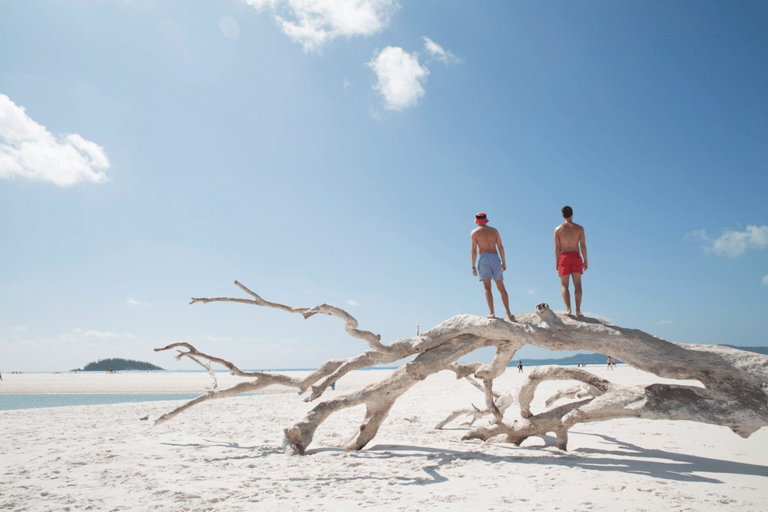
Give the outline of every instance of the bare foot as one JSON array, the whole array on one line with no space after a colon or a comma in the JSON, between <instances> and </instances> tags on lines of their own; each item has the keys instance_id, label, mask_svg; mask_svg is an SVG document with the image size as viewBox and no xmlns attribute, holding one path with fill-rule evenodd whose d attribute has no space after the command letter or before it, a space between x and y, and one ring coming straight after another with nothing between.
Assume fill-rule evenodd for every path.
<instances>
[{"instance_id":1,"label":"bare foot","mask_svg":"<svg viewBox=\"0 0 768 512\"><path fill-rule=\"evenodd\" d=\"M576 317L580 317L579 318L583 317L583 314L579 311L576 312Z\"/></svg>"},{"instance_id":2,"label":"bare foot","mask_svg":"<svg viewBox=\"0 0 768 512\"><path fill-rule=\"evenodd\" d=\"M496 318L494 313L490 313L492 314L487 315L486 318Z\"/></svg>"},{"instance_id":3,"label":"bare foot","mask_svg":"<svg viewBox=\"0 0 768 512\"><path fill-rule=\"evenodd\" d=\"M508 313L506 317L508 320L514 322L515 320L514 315L513 315L510 313Z\"/></svg>"},{"instance_id":4,"label":"bare foot","mask_svg":"<svg viewBox=\"0 0 768 512\"><path fill-rule=\"evenodd\" d=\"M570 316L572 315L570 309L569 309L565 311L565 315Z\"/></svg>"}]
</instances>

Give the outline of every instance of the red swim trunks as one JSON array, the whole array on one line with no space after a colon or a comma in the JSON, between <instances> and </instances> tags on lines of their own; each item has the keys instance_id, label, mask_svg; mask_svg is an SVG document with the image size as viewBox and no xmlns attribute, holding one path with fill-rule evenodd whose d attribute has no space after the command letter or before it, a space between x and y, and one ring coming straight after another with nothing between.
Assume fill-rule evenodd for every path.
<instances>
[{"instance_id":1,"label":"red swim trunks","mask_svg":"<svg viewBox=\"0 0 768 512\"><path fill-rule=\"evenodd\" d=\"M574 273L582 274L583 270L583 263L579 251L569 251L561 253L558 259L557 266L558 274L561 276L568 275Z\"/></svg>"}]
</instances>

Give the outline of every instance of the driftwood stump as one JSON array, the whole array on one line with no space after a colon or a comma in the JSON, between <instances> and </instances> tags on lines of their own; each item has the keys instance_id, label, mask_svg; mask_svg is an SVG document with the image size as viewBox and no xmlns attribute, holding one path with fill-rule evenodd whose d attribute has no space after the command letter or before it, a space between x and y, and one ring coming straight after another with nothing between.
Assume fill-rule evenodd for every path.
<instances>
[{"instance_id":1,"label":"driftwood stump","mask_svg":"<svg viewBox=\"0 0 768 512\"><path fill-rule=\"evenodd\" d=\"M177 343L154 350L180 349L177 358L189 357L208 369L214 377L214 386L210 391L157 419L155 425L164 422L192 406L209 400L257 390L276 384L294 387L310 401L318 400L330 385L352 370L394 362L415 355L413 360L402 365L387 379L350 394L319 402L306 416L284 430L284 447L289 454L304 454L318 426L333 413L362 404L366 406L365 418L344 446L350 449L361 449L374 438L396 400L416 383L441 370L453 370L459 378L466 378L485 392L485 409L459 409L436 427L441 427L462 414L470 414L475 419L489 415L490 423L473 428L465 438L486 440L499 436L518 445L528 437L552 432L556 435L559 448L566 450L568 430L575 424L623 418L686 420L726 426L744 438L768 424L768 357L722 346L681 344L667 341L641 331L617 326L596 318L576 318L556 314L545 304L537 305L535 313L520 313L511 321L462 314L452 317L424 333L383 345L379 335L358 329L357 321L344 310L324 304L310 308L298 308L267 302L235 280L236 285L253 298L193 298L191 303L236 302L274 308L309 317L325 313L343 320L347 334L367 342L370 349L355 357L328 361L309 375L300 379L269 372L243 372L230 362L204 353L187 343ZM499 395L493 391L493 380L502 375L518 350L528 344L551 350L585 350L612 355L636 368L667 379L698 380L703 387L661 384L629 388L621 387L581 369L550 367L533 370L516 395ZM558 393L548 401L548 406L561 397L576 400L532 416L529 407L537 386L547 380L577 381L581 385ZM222 364L235 375L253 379L224 390L218 390L210 363ZM458 358L489 345L497 348L492 363L457 364ZM504 422L504 411L515 402L519 405L522 421Z\"/></svg>"}]
</instances>

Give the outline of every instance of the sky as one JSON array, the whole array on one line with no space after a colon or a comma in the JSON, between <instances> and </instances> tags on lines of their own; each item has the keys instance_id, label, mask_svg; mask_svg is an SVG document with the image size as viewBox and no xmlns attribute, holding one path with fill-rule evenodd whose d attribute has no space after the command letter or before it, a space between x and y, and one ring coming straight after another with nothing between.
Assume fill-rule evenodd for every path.
<instances>
[{"instance_id":1,"label":"sky","mask_svg":"<svg viewBox=\"0 0 768 512\"><path fill-rule=\"evenodd\" d=\"M471 274L470 237L476 213L483 210L502 236L508 268L504 275L513 314L533 311L540 302L564 312L555 265L553 233L567 204L585 230L590 267L583 276L583 313L681 343L766 346L768 339L768 8L761 1L534 1L450 2L431 0L7 0L0 11L0 372L68 371L111 356L146 361L174 371L198 366L152 350L182 340L246 369L315 368L326 360L355 356L368 348L364 341L347 336L340 321L233 303L188 304L192 297L249 297L233 284L235 279L267 300L298 307L328 303L343 308L387 343L422 332L459 313L488 314L481 283ZM549 351L526 346L519 358L552 357ZM493 353L480 351L464 359L489 361Z\"/></svg>"}]
</instances>

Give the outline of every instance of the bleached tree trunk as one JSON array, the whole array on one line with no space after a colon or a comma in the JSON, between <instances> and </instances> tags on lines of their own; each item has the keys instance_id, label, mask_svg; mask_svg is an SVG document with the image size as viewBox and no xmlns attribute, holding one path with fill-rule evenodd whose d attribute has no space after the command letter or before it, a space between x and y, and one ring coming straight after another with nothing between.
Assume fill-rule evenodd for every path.
<instances>
[{"instance_id":1,"label":"bleached tree trunk","mask_svg":"<svg viewBox=\"0 0 768 512\"><path fill-rule=\"evenodd\" d=\"M623 328L595 318L574 318L553 313L546 304L540 304L534 313L516 314L514 322L471 315L458 315L419 335L383 345L379 335L358 329L357 321L345 311L325 304L310 308L296 308L266 301L236 281L236 285L254 298L193 298L192 303L237 302L273 308L310 317L316 314L326 314L340 318L350 336L366 341L370 349L357 356L329 361L302 380L273 373L243 372L230 362L201 352L187 343L173 344L155 351L183 348L177 356L221 364L237 375L256 379L225 390L214 389L158 419L156 424L167 420L192 406L208 400L256 390L275 384L296 387L301 394L310 391L307 401L318 400L329 385L353 370L396 361L415 355L413 360L404 364L387 379L347 395L320 402L301 420L285 429L284 445L288 453L304 454L318 426L333 413L362 404L367 407L364 421L346 443L348 449L361 449L374 438L396 400L415 384L434 373L446 369L482 388L485 395L485 409L474 413L491 415L492 424L475 427L466 438L488 439L504 435L509 442L520 444L526 437L555 432L561 450L567 447L567 432L575 424L624 417L659 419L682 419L728 426L736 433L746 437L768 423L768 357L719 346L687 345L669 342L638 330ZM704 387L658 384L636 388L622 388L580 369L553 368L531 372L517 396L498 396L493 389L493 380L503 374L516 352L527 344L553 350L586 350L611 355L634 367L668 379L698 380ZM560 406L537 415L531 415L529 405L537 386L544 380L580 381L584 387L567 393L586 397L578 402ZM478 349L496 346L496 355L491 363L457 364L457 359ZM519 404L523 421L504 423L504 411L514 403Z\"/></svg>"}]
</instances>

